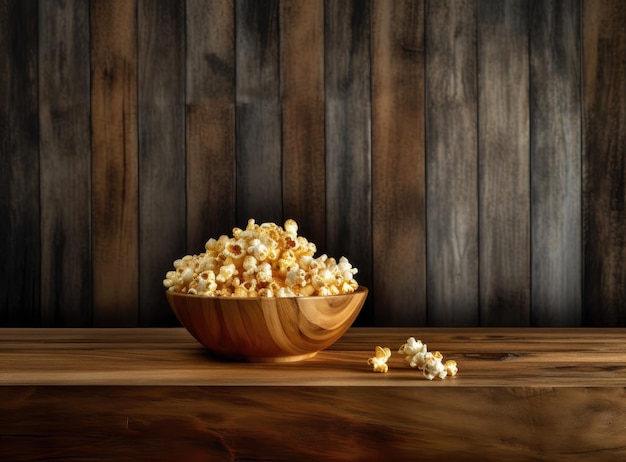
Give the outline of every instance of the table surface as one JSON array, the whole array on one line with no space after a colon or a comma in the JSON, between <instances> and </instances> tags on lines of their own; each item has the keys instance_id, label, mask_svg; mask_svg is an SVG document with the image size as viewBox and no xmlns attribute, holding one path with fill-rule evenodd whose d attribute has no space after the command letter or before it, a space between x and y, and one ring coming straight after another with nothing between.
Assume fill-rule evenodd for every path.
<instances>
[{"instance_id":1,"label":"table surface","mask_svg":"<svg viewBox=\"0 0 626 462\"><path fill-rule=\"evenodd\" d=\"M352 328L333 346L308 360L292 363L254 364L225 361L213 357L182 328L74 329L40 329L0 328L0 386L46 385L237 386L313 386L510 387L521 386L544 387L626 387L626 328ZM454 359L460 371L456 377L429 381L420 372L405 365L403 356L397 350L411 335L428 345L429 351L441 351L445 360ZM385 374L373 372L367 361L378 345L391 348L392 355L388 362L389 372Z\"/></svg>"},{"instance_id":2,"label":"table surface","mask_svg":"<svg viewBox=\"0 0 626 462\"><path fill-rule=\"evenodd\" d=\"M470 328L352 328L336 344L311 359L294 363L249 364L213 359L183 328L146 329L0 329L0 459L18 462L91 460L95 461L148 460L155 462L177 460L306 460L310 462L378 462L382 460L535 461L626 461L626 329ZM429 381L418 371L408 367L397 350L412 335L459 364L457 377ZM387 374L373 372L367 361L378 344L393 350Z\"/></svg>"}]
</instances>

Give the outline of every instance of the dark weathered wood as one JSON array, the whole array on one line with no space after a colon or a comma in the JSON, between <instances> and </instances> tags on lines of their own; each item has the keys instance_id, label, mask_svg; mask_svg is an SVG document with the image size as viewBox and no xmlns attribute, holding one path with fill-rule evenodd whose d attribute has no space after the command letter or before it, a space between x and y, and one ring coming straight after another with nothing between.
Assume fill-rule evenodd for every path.
<instances>
[{"instance_id":1,"label":"dark weathered wood","mask_svg":"<svg viewBox=\"0 0 626 462\"><path fill-rule=\"evenodd\" d=\"M626 326L626 270L624 266L626 259L626 125L626 68L623 63L626 52L626 4L617 0L598 2L588 0L583 2L583 11L584 151L584 215L584 319L587 324Z\"/></svg>"},{"instance_id":2,"label":"dark weathered wood","mask_svg":"<svg viewBox=\"0 0 626 462\"><path fill-rule=\"evenodd\" d=\"M325 0L325 110L327 249L321 249L334 257L346 256L359 270L358 279L361 284L372 288L372 179L371 168L370 25L371 5L369 0ZM368 301L357 322L371 325L373 321L373 308Z\"/></svg>"},{"instance_id":3,"label":"dark weathered wood","mask_svg":"<svg viewBox=\"0 0 626 462\"><path fill-rule=\"evenodd\" d=\"M138 186L137 92L136 2L123 0L96 0L91 3L91 124L92 174L91 178L92 206L93 323L97 326L135 327L138 322L139 293Z\"/></svg>"},{"instance_id":4,"label":"dark weathered wood","mask_svg":"<svg viewBox=\"0 0 626 462\"><path fill-rule=\"evenodd\" d=\"M36 1L2 0L0 4L0 102L0 184L3 192L0 196L0 253L3 257L0 274L0 326L37 326L40 322L40 249L39 178L37 64L38 15Z\"/></svg>"},{"instance_id":5,"label":"dark weathered wood","mask_svg":"<svg viewBox=\"0 0 626 462\"><path fill-rule=\"evenodd\" d=\"M582 160L581 141L581 81L580 0L535 0L530 5L530 97L531 163L532 283L532 326L577 326L582 322L582 223L581 164Z\"/></svg>"},{"instance_id":6,"label":"dark weathered wood","mask_svg":"<svg viewBox=\"0 0 626 462\"><path fill-rule=\"evenodd\" d=\"M623 65L625 8L619 0L490 0L420 1L304 0L68 1L0 0L0 182L5 188L0 203L0 252L6 259L0 283L0 325L175 325L160 282L176 257L201 251L204 241L245 225L248 218L279 222L291 216L323 253L348 257L359 269L358 280L372 291L358 324L503 325L596 325L623 325L626 321L624 152L626 71ZM409 11L424 9L423 21ZM426 299L419 285L425 277Z\"/></svg>"},{"instance_id":7,"label":"dark weathered wood","mask_svg":"<svg viewBox=\"0 0 626 462\"><path fill-rule=\"evenodd\" d=\"M78 0L39 2L39 51L38 62L40 137L41 257L41 313L43 326L89 326L92 321L91 299L92 295L90 224L90 194L91 164L90 115L89 3Z\"/></svg>"},{"instance_id":8,"label":"dark weathered wood","mask_svg":"<svg viewBox=\"0 0 626 462\"><path fill-rule=\"evenodd\" d=\"M462 388L434 387L425 394L423 388L407 386L389 391L381 387L337 388L308 386L267 388L245 385L234 390L228 387L0 387L0 449L11 461L60 460L148 460L152 461L193 460L229 461L238 460L378 461L384 460L533 461L620 461L626 457L623 440L625 394L623 388Z\"/></svg>"},{"instance_id":9,"label":"dark weathered wood","mask_svg":"<svg viewBox=\"0 0 626 462\"><path fill-rule=\"evenodd\" d=\"M187 115L186 121L187 191L187 253L197 254L203 251L205 242L210 238L225 234L230 234L235 223L235 65L234 42L234 6L231 2L220 0L188 0L186 4L186 93Z\"/></svg>"},{"instance_id":10,"label":"dark weathered wood","mask_svg":"<svg viewBox=\"0 0 626 462\"><path fill-rule=\"evenodd\" d=\"M373 265L373 288L376 325L426 325L426 231L425 182L424 57L424 3L412 1L378 1L373 4L372 20L372 155L373 209L372 213Z\"/></svg>"},{"instance_id":11,"label":"dark weathered wood","mask_svg":"<svg viewBox=\"0 0 626 462\"><path fill-rule=\"evenodd\" d=\"M301 1L297 0L280 1L280 60L282 123L282 157L283 211L286 218L293 218L298 222L301 234L324 249L326 244L325 146L324 135L324 0Z\"/></svg>"},{"instance_id":12,"label":"dark weathered wood","mask_svg":"<svg viewBox=\"0 0 626 462\"><path fill-rule=\"evenodd\" d=\"M426 108L427 270L428 324L448 326L475 325L479 324L478 233L477 85L476 38L476 1L469 1L451 3L431 1L426 3Z\"/></svg>"},{"instance_id":13,"label":"dark weathered wood","mask_svg":"<svg viewBox=\"0 0 626 462\"><path fill-rule=\"evenodd\" d=\"M236 226L245 227L248 219L253 218L258 222L272 221L282 225L281 148L280 84L279 51L278 0L261 0L252 2L241 0L235 0L236 33L236 156L237 162L236 177L237 195Z\"/></svg>"},{"instance_id":14,"label":"dark weathered wood","mask_svg":"<svg viewBox=\"0 0 626 462\"><path fill-rule=\"evenodd\" d=\"M626 423L626 360L623 353L625 329L432 329L351 329L334 345L311 360L287 364L253 364L219 361L209 357L184 329L0 329L0 455L10 461L57 460L301 460L378 461L382 460L581 461L619 461L626 457L622 431ZM404 365L396 349L412 334L460 365L457 377L431 381ZM373 373L367 362L377 344L392 348L388 374Z\"/></svg>"},{"instance_id":15,"label":"dark weathered wood","mask_svg":"<svg viewBox=\"0 0 626 462\"><path fill-rule=\"evenodd\" d=\"M530 255L530 170L528 18L528 2L521 0L489 0L478 2L478 24L479 30L478 55L479 76L478 83L479 98L478 137L479 159L479 240L481 324L490 326L503 325L521 326L530 324L531 278Z\"/></svg>"},{"instance_id":16,"label":"dark weathered wood","mask_svg":"<svg viewBox=\"0 0 626 462\"><path fill-rule=\"evenodd\" d=\"M185 24L184 3L164 0L139 0L138 5L138 113L140 200L139 204L140 298L140 324L146 326L175 324L175 318L166 302L162 282L166 271L170 270L174 260L183 256L186 248L185 142L184 97L184 28Z\"/></svg>"}]
</instances>

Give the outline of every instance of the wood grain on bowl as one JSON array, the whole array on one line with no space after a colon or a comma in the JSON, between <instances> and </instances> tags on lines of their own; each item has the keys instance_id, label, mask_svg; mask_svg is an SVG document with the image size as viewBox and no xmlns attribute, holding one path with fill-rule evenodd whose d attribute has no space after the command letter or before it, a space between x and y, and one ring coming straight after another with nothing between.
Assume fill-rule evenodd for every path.
<instances>
[{"instance_id":1,"label":"wood grain on bowl","mask_svg":"<svg viewBox=\"0 0 626 462\"><path fill-rule=\"evenodd\" d=\"M337 341L350 327L358 315L367 297L368 291L364 286L353 293L340 295L280 298L263 298L207 297L166 292L167 298L172 309L181 323L195 339L216 355L230 359L253 362L276 362L297 361L310 358Z\"/></svg>"}]
</instances>

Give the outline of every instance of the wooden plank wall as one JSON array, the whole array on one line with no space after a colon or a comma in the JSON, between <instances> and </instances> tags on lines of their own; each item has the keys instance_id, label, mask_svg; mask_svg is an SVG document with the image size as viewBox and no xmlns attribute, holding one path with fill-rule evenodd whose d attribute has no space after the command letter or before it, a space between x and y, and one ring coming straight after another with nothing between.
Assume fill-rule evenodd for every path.
<instances>
[{"instance_id":1,"label":"wooden plank wall","mask_svg":"<svg viewBox=\"0 0 626 462\"><path fill-rule=\"evenodd\" d=\"M358 325L531 326L626 325L626 128L625 7L621 0L189 0L0 0L0 253L4 256L0 279L0 326L156 326L177 324L164 299L161 280L175 258L202 251L204 242L245 224L248 218L282 223L287 217L298 220L301 233L318 244L319 253L348 257L359 269L358 279L372 291Z\"/></svg>"},{"instance_id":2,"label":"wooden plank wall","mask_svg":"<svg viewBox=\"0 0 626 462\"><path fill-rule=\"evenodd\" d=\"M454 8L443 2L430 2L426 4L425 19L425 61L426 127L425 131L426 167L424 180L426 184L426 234L428 323L436 325L477 325L480 319L478 225L478 145L477 118L478 114L477 85L477 5L474 0L455 3Z\"/></svg>"}]
</instances>

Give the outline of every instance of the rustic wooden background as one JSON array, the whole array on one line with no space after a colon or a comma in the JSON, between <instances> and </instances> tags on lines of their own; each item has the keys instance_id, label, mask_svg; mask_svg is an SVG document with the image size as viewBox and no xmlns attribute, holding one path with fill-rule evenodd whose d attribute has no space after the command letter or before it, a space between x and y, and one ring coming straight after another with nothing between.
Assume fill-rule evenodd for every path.
<instances>
[{"instance_id":1,"label":"rustic wooden background","mask_svg":"<svg viewBox=\"0 0 626 462\"><path fill-rule=\"evenodd\" d=\"M358 325L507 326L626 326L626 3L619 0L191 0L0 0L0 255L0 326L176 326L160 282L176 257L202 251L204 242L245 224L250 216L260 221L298 220L301 233L318 244L319 252L348 257L360 270L358 280L372 290Z\"/></svg>"}]
</instances>

